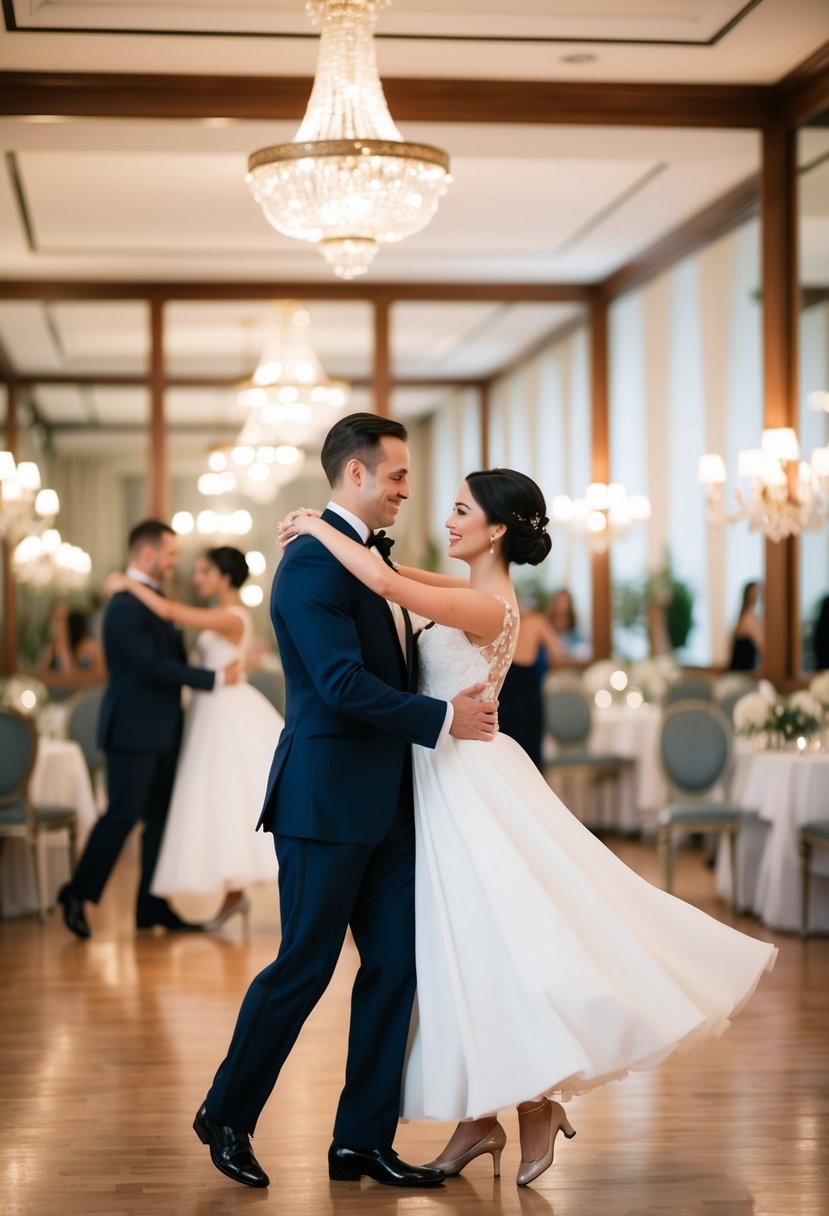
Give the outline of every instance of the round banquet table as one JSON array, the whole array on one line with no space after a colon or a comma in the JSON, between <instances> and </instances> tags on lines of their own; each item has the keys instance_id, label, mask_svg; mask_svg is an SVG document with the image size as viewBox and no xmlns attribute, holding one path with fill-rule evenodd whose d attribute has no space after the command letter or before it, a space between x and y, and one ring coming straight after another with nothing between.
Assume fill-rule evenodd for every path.
<instances>
[{"instance_id":1,"label":"round banquet table","mask_svg":"<svg viewBox=\"0 0 829 1216\"><path fill-rule=\"evenodd\" d=\"M96 801L81 747L75 741L42 737L38 741L38 753L29 783L30 798L34 804L74 807L78 818L78 849L82 849L87 836L97 817ZM11 838L3 841L0 850L0 916L17 916L37 912L37 897L30 848L24 840ZM46 835L47 875L46 905L53 906L59 887L69 879L68 835L65 831Z\"/></svg>"},{"instance_id":2,"label":"round banquet table","mask_svg":"<svg viewBox=\"0 0 829 1216\"><path fill-rule=\"evenodd\" d=\"M812 819L829 819L829 752L737 751L732 786L732 798L743 808L757 812L746 820L737 844L738 896L741 906L754 912L769 927L787 931L800 930L801 882L798 833L801 825ZM809 917L809 929L829 931L829 850L817 849L813 853ZM721 839L717 860L717 888L726 898L730 895L730 864L727 849Z\"/></svg>"}]
</instances>

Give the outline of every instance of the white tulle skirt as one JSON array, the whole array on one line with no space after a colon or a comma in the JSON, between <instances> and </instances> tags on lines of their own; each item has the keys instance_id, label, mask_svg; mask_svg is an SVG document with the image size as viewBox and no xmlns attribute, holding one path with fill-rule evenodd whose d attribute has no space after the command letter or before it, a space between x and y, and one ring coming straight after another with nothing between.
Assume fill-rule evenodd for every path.
<instances>
[{"instance_id":1,"label":"white tulle skirt","mask_svg":"<svg viewBox=\"0 0 829 1216\"><path fill-rule=\"evenodd\" d=\"M195 692L187 710L177 773L160 854L152 884L152 893L166 897L185 894L219 894L276 878L277 867L271 834L255 831L263 802L273 754L284 720L260 692L244 683L209 692Z\"/></svg>"},{"instance_id":2,"label":"white tulle skirt","mask_svg":"<svg viewBox=\"0 0 829 1216\"><path fill-rule=\"evenodd\" d=\"M418 999L404 1081L402 1113L406 1118L471 1119L543 1094L567 1098L623 1076L630 1070L652 1068L675 1052L722 1033L775 960L776 948L732 929L640 878L594 837L564 806L520 747L501 734L490 744L446 738L433 750L413 748L418 867L416 883Z\"/></svg>"}]
</instances>

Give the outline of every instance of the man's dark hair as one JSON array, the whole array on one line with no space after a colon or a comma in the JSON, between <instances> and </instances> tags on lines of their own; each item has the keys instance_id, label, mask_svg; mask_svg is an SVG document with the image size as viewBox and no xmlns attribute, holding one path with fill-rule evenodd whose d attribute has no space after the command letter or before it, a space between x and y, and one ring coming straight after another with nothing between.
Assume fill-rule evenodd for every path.
<instances>
[{"instance_id":1,"label":"man's dark hair","mask_svg":"<svg viewBox=\"0 0 829 1216\"><path fill-rule=\"evenodd\" d=\"M130 551L141 545L149 544L157 547L165 534L175 535L174 530L167 524L159 520L149 519L138 523L130 532L128 540L128 547Z\"/></svg>"},{"instance_id":2,"label":"man's dark hair","mask_svg":"<svg viewBox=\"0 0 829 1216\"><path fill-rule=\"evenodd\" d=\"M406 441L408 437L406 429L401 423L369 413L357 413L346 416L336 423L326 436L321 453L321 464L331 487L339 484L346 464L351 459L358 459L372 474L375 470L380 456L380 442L385 435Z\"/></svg>"}]
</instances>

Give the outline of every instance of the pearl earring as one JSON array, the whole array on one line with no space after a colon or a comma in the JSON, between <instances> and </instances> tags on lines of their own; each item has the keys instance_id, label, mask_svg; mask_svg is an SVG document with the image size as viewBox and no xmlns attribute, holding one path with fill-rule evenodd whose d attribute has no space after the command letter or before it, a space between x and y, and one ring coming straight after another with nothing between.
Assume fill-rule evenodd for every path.
<instances>
[{"instance_id":1,"label":"pearl earring","mask_svg":"<svg viewBox=\"0 0 829 1216\"><path fill-rule=\"evenodd\" d=\"M491 536L491 541L489 549L489 554L494 556L495 550L495 539L497 538Z\"/></svg>"}]
</instances>

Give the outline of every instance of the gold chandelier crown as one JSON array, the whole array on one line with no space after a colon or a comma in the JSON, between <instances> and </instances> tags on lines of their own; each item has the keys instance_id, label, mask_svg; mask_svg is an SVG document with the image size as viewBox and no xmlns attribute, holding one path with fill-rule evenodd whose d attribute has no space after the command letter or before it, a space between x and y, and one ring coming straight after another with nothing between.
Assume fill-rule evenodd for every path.
<instances>
[{"instance_id":1,"label":"gold chandelier crown","mask_svg":"<svg viewBox=\"0 0 829 1216\"><path fill-rule=\"evenodd\" d=\"M349 279L365 273L382 244L399 241L422 230L435 214L439 201L451 182L448 153L431 145L405 142L391 118L378 74L373 36L377 13L388 0L309 0L306 9L320 29L320 47L316 75L306 114L293 141L261 149L249 157L247 183L269 222L284 235L318 244L323 256L339 277Z\"/></svg>"}]
</instances>

